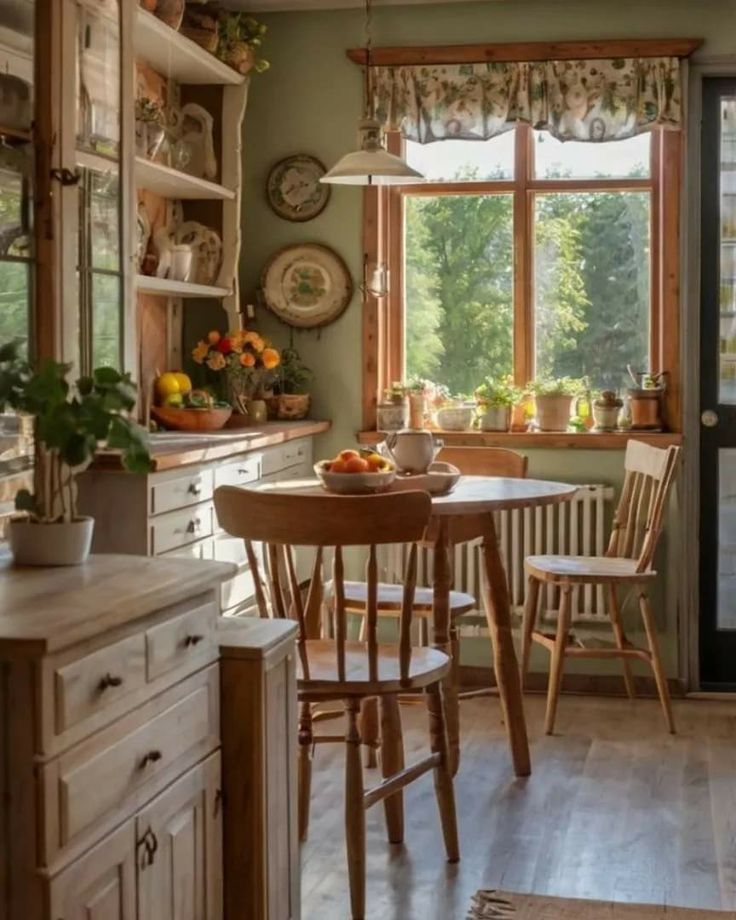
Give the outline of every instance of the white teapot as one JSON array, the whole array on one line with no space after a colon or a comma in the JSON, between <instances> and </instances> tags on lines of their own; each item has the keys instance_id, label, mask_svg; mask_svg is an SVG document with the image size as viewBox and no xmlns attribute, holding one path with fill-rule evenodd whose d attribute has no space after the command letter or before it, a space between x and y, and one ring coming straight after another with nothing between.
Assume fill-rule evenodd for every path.
<instances>
[{"instance_id":1,"label":"white teapot","mask_svg":"<svg viewBox=\"0 0 736 920\"><path fill-rule=\"evenodd\" d=\"M398 471L404 473L426 473L432 463L443 446L443 442L435 440L430 431L413 429L406 429L396 432L389 432L384 442L379 445L379 451L389 458L395 465Z\"/></svg>"}]
</instances>

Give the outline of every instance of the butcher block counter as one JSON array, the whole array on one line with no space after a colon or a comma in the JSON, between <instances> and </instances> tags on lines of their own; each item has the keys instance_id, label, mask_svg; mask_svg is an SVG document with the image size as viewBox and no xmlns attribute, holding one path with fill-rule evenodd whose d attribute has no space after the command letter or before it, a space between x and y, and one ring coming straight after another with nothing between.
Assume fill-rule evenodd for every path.
<instances>
[{"instance_id":1,"label":"butcher block counter","mask_svg":"<svg viewBox=\"0 0 736 920\"><path fill-rule=\"evenodd\" d=\"M176 903L201 920L222 920L224 896L234 905L226 920L294 920L299 914L295 821L273 828L263 819L274 799L294 798L296 721L293 623L244 619L224 621L220 618L220 585L236 570L232 564L179 558L145 558L129 555L93 555L82 566L57 568L16 568L5 562L0 572L0 920L75 920L84 916L116 920L165 920ZM223 866L223 836L247 834L248 850L233 848L227 865Z\"/></svg>"}]
</instances>

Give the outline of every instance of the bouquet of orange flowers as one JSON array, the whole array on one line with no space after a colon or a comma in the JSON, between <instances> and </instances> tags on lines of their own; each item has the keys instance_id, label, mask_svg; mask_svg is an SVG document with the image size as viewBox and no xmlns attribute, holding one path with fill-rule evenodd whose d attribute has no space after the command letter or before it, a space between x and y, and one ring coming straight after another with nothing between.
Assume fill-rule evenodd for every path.
<instances>
[{"instance_id":1,"label":"bouquet of orange flowers","mask_svg":"<svg viewBox=\"0 0 736 920\"><path fill-rule=\"evenodd\" d=\"M224 333L212 329L205 340L200 340L192 352L192 359L205 369L210 383L220 390L226 400L232 402L235 408L244 413L246 401L254 397L258 391L269 387L273 372L280 363L280 353L262 336L254 330L237 330Z\"/></svg>"}]
</instances>

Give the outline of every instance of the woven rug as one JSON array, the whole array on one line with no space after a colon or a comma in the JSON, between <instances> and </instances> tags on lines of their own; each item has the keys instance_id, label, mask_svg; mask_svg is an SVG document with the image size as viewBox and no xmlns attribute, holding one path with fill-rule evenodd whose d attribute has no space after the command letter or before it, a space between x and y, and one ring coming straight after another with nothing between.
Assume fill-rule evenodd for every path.
<instances>
[{"instance_id":1,"label":"woven rug","mask_svg":"<svg viewBox=\"0 0 736 920\"><path fill-rule=\"evenodd\" d=\"M736 911L711 911L660 906L570 899L495 891L478 891L474 898L467 920L717 920L736 919Z\"/></svg>"}]
</instances>

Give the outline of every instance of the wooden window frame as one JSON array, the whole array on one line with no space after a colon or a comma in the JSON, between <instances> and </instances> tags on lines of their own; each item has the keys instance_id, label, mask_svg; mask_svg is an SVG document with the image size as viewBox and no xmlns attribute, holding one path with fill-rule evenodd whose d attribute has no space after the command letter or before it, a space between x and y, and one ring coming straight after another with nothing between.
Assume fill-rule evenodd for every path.
<instances>
[{"instance_id":1,"label":"wooden window frame","mask_svg":"<svg viewBox=\"0 0 736 920\"><path fill-rule=\"evenodd\" d=\"M561 191L647 190L651 195L650 370L669 372L664 411L666 427L672 432L682 431L682 387L680 363L680 205L683 155L683 131L657 129L652 132L650 177L642 179L538 179L533 177L532 128L520 124L516 129L514 180L428 183L421 186L374 186L364 189L364 269L366 276L377 263L389 267L389 296L374 298L363 285L363 431L375 431L377 397L392 381L402 379L404 343L403 270L403 209L407 195L513 193L514 201L514 373L518 384L531 380L534 363L533 220L532 207L535 193ZM507 61L666 55L685 57L699 46L700 40L684 39L642 42L624 41L596 43L585 42L487 46L449 46L437 48L374 48L371 59L374 66L427 63L459 63L490 60ZM387 147L391 153L402 154L403 140L397 132L387 134ZM357 63L365 63L364 50L352 48L347 56Z\"/></svg>"}]
</instances>

